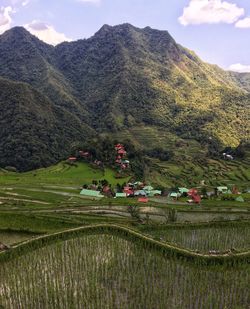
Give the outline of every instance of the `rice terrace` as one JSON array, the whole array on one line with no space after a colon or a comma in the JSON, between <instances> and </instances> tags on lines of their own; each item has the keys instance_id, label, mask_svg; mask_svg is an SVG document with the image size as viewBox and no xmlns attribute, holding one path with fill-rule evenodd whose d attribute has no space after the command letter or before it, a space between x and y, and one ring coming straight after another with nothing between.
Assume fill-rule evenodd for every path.
<instances>
[{"instance_id":1,"label":"rice terrace","mask_svg":"<svg viewBox=\"0 0 250 309\"><path fill-rule=\"evenodd\" d=\"M148 203L140 203L138 197L116 198L107 196L103 198L80 195L79 180L86 183L106 177L110 186L129 181L127 178L115 179L115 171L108 169L104 171L82 162L71 164L66 162L54 167L21 174L2 170L1 174L0 237L2 246L0 256L0 303L3 308L248 308L250 300L249 288L250 272L250 237L249 202L238 203L216 200L202 200L200 205L183 203L189 197L181 197L177 200L163 197L150 197ZM243 196L247 201L247 193ZM187 220L188 216L194 220Z\"/></svg>"},{"instance_id":2,"label":"rice terrace","mask_svg":"<svg viewBox=\"0 0 250 309\"><path fill-rule=\"evenodd\" d=\"M250 44L246 34L250 31L250 1L230 0L206 0L158 1L136 0L117 1L111 0L0 0L0 309L250 309Z\"/></svg>"}]
</instances>

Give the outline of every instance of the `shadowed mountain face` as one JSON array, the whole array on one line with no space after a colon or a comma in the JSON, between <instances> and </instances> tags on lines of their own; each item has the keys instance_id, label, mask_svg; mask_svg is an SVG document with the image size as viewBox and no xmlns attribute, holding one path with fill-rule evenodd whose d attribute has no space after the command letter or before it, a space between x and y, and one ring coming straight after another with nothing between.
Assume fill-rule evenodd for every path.
<instances>
[{"instance_id":1,"label":"shadowed mountain face","mask_svg":"<svg viewBox=\"0 0 250 309\"><path fill-rule=\"evenodd\" d=\"M68 150L72 145L74 140L81 140L82 136L91 135L92 131L74 115L63 108L60 108L55 105L44 95L25 83L15 82L0 78L0 112L0 166L14 166L21 170L28 170L50 165L67 156Z\"/></svg>"},{"instance_id":2,"label":"shadowed mountain face","mask_svg":"<svg viewBox=\"0 0 250 309\"><path fill-rule=\"evenodd\" d=\"M249 139L250 75L226 72L215 66L204 63L192 52L177 44L168 32L155 30L149 28L139 29L127 24L113 27L105 25L91 38L63 44L54 47L42 42L21 27L13 28L0 36L0 65L1 89L6 82L10 91L0 92L1 108L6 118L0 124L4 131L9 133L7 143L15 138L22 149L31 149L26 156L32 162L34 158L33 144L15 135L13 124L19 118L24 124L21 131L34 140L39 140L45 150L41 155L41 162L36 158L36 166L49 164L67 154L71 144L83 140L94 132L115 132L140 126L142 131L144 126L154 126L183 138L190 138L205 142L212 138L223 145L237 145L241 139ZM17 160L17 153L9 147L4 147L0 163L3 167L12 164L20 169L29 169L34 167ZM29 125L25 125L24 110L19 110L18 116L9 112L13 104L19 104L19 98L33 116L29 120ZM38 114L44 114L48 124L42 128L45 136L41 139L36 128ZM56 126L58 130L65 128L69 132L56 137L49 129ZM54 138L59 143L64 140L62 146L51 148L50 138ZM22 95L16 95L17 87ZM3 140L7 135L1 131ZM21 83L16 84L10 80Z\"/></svg>"}]
</instances>

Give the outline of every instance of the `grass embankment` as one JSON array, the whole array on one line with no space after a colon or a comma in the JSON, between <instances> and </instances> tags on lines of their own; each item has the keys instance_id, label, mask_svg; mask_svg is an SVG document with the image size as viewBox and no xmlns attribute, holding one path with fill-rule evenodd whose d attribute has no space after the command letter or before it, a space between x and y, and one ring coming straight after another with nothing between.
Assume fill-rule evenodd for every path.
<instances>
[{"instance_id":1,"label":"grass embankment","mask_svg":"<svg viewBox=\"0 0 250 309\"><path fill-rule=\"evenodd\" d=\"M0 253L0 261L6 261L28 253L42 247L47 246L55 242L69 240L87 234L111 234L122 237L125 237L125 239L141 243L144 245L161 252L169 256L184 258L185 260L197 262L197 264L206 265L226 264L244 263L250 263L250 251L248 251L237 253L230 253L211 255L193 252L193 251L175 246L171 244L161 242L153 239L127 227L108 224L101 224L99 225L95 225L71 229L66 231L38 237L33 240L29 240L19 245L15 246L11 249Z\"/></svg>"}]
</instances>

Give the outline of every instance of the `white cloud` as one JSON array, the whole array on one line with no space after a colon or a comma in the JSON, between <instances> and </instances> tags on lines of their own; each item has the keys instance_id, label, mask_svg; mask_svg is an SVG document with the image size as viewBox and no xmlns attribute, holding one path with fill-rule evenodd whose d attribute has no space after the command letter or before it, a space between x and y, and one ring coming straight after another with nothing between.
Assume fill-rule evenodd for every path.
<instances>
[{"instance_id":1,"label":"white cloud","mask_svg":"<svg viewBox=\"0 0 250 309\"><path fill-rule=\"evenodd\" d=\"M10 14L14 12L14 10L9 6L7 7L1 7L0 10L0 34L1 34L7 30L10 29L10 24L11 26L12 19L10 15Z\"/></svg>"},{"instance_id":2,"label":"white cloud","mask_svg":"<svg viewBox=\"0 0 250 309\"><path fill-rule=\"evenodd\" d=\"M201 24L206 23L210 24L221 23L226 23L230 24L236 22L245 13L244 9L239 7L235 4L220 0L191 0L188 6L184 8L182 16L178 19L181 24L185 26L192 24Z\"/></svg>"},{"instance_id":3,"label":"white cloud","mask_svg":"<svg viewBox=\"0 0 250 309\"><path fill-rule=\"evenodd\" d=\"M238 63L230 65L228 69L231 71L239 72L242 73L246 72L250 72L250 65L245 65Z\"/></svg>"},{"instance_id":4,"label":"white cloud","mask_svg":"<svg viewBox=\"0 0 250 309\"><path fill-rule=\"evenodd\" d=\"M246 18L239 20L235 25L235 27L240 28L250 28L250 17L246 17Z\"/></svg>"},{"instance_id":5,"label":"white cloud","mask_svg":"<svg viewBox=\"0 0 250 309\"><path fill-rule=\"evenodd\" d=\"M52 25L50 25L46 23L35 20L28 24L24 25L25 28L32 34L36 36L41 40L49 44L54 45L67 41L71 41L71 39L66 37L65 34L57 32Z\"/></svg>"}]
</instances>

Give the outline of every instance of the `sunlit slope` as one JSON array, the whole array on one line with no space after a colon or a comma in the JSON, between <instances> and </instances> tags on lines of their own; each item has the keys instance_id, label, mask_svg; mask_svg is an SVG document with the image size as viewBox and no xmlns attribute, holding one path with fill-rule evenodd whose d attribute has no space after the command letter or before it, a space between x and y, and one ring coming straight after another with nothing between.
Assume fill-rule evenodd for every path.
<instances>
[{"instance_id":1,"label":"sunlit slope","mask_svg":"<svg viewBox=\"0 0 250 309\"><path fill-rule=\"evenodd\" d=\"M60 44L54 47L40 41L23 28L16 27L0 35L0 76L9 80L28 84L43 96L43 101L49 101L51 106L55 110L54 119L49 118L42 128L31 130L32 126L36 127L34 121L39 113L35 106L40 100L35 96L31 97L26 91L19 97L14 89L0 97L1 105L15 101L22 106L18 113L5 112L4 131L4 139L9 135L15 135L15 127L13 123L28 121L28 126L22 125L20 129L25 138L18 139L18 144L22 151L3 145L1 167L13 165L20 170L30 170L37 167L49 166L52 162L59 161L67 152L69 156L72 147L77 143L85 140L91 136L105 132L108 134L119 133L141 127L141 131L147 132L147 127L154 127L179 138L195 140L203 145L208 144L211 138L222 147L227 146L237 146L241 140L249 139L250 133L249 123L250 113L249 76L226 72L216 66L205 63L193 52L177 44L168 32L152 29L148 27L141 29L128 24L113 26L104 25L92 38ZM37 158L37 144L39 139L43 149ZM24 111L23 102L33 116L29 118ZM20 153L29 159L29 164L20 159ZM58 141L58 130L64 138L64 142ZM52 125L54 132L49 132ZM43 137L40 137L40 132L44 132Z\"/></svg>"}]
</instances>

